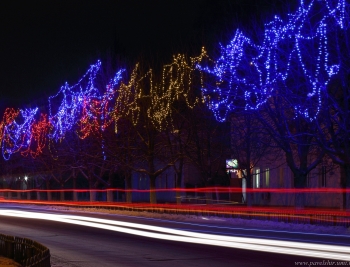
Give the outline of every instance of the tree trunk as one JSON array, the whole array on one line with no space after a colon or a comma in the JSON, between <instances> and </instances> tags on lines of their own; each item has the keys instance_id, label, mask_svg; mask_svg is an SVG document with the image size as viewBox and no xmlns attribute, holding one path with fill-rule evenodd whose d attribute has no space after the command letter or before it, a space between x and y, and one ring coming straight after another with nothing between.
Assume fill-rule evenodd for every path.
<instances>
[{"instance_id":1,"label":"tree trunk","mask_svg":"<svg viewBox=\"0 0 350 267\"><path fill-rule=\"evenodd\" d=\"M8 191L4 192L4 194L5 198L10 199L11 199L11 192ZM9 186L7 182L5 182L3 187L5 188L3 189L9 189Z\"/></svg>"},{"instance_id":2,"label":"tree trunk","mask_svg":"<svg viewBox=\"0 0 350 267\"><path fill-rule=\"evenodd\" d=\"M113 197L113 190L111 188L107 188L107 202L113 202L114 198Z\"/></svg>"},{"instance_id":3,"label":"tree trunk","mask_svg":"<svg viewBox=\"0 0 350 267\"><path fill-rule=\"evenodd\" d=\"M126 196L126 202L128 203L132 203L132 178L131 173L127 173L125 176L125 180Z\"/></svg>"},{"instance_id":4,"label":"tree trunk","mask_svg":"<svg viewBox=\"0 0 350 267\"><path fill-rule=\"evenodd\" d=\"M64 189L64 184L61 184L60 197L60 201L64 201L65 199L65 192L63 191Z\"/></svg>"},{"instance_id":5,"label":"tree trunk","mask_svg":"<svg viewBox=\"0 0 350 267\"><path fill-rule=\"evenodd\" d=\"M149 177L150 179L150 202L151 204L155 204L157 203L156 194L156 190L155 192L156 186L156 176L153 176L153 175Z\"/></svg>"},{"instance_id":6,"label":"tree trunk","mask_svg":"<svg viewBox=\"0 0 350 267\"><path fill-rule=\"evenodd\" d=\"M216 200L216 204L217 203L220 201L220 193L218 191L218 186L220 185L215 185Z\"/></svg>"},{"instance_id":7,"label":"tree trunk","mask_svg":"<svg viewBox=\"0 0 350 267\"><path fill-rule=\"evenodd\" d=\"M73 177L73 201L76 202L78 201L77 184L77 179L75 175Z\"/></svg>"},{"instance_id":8,"label":"tree trunk","mask_svg":"<svg viewBox=\"0 0 350 267\"><path fill-rule=\"evenodd\" d=\"M207 192L205 193L206 199L206 204L212 204L212 192Z\"/></svg>"},{"instance_id":9,"label":"tree trunk","mask_svg":"<svg viewBox=\"0 0 350 267\"><path fill-rule=\"evenodd\" d=\"M30 189L33 189L31 188L30 188L29 183L30 185L29 180L26 181L27 190L26 194L27 198L27 200L29 200L31 199L31 194Z\"/></svg>"},{"instance_id":10,"label":"tree trunk","mask_svg":"<svg viewBox=\"0 0 350 267\"><path fill-rule=\"evenodd\" d=\"M22 181L20 180L16 183L15 184L16 188L17 186L17 191L16 196L17 194L17 199L20 200L21 198L21 194L20 189L21 191L21 185Z\"/></svg>"},{"instance_id":11,"label":"tree trunk","mask_svg":"<svg viewBox=\"0 0 350 267\"><path fill-rule=\"evenodd\" d=\"M252 177L251 170L249 169L247 170L246 181L246 201L247 207L252 207L253 203L253 199L252 184Z\"/></svg>"},{"instance_id":12,"label":"tree trunk","mask_svg":"<svg viewBox=\"0 0 350 267\"><path fill-rule=\"evenodd\" d=\"M91 181L90 179L89 183L90 195L89 193L90 197L90 202L95 202L96 200L96 191L93 189L95 189L93 183L92 179Z\"/></svg>"},{"instance_id":13,"label":"tree trunk","mask_svg":"<svg viewBox=\"0 0 350 267\"><path fill-rule=\"evenodd\" d=\"M212 202L213 197L213 195L212 197L213 192L206 192L205 194L205 198L206 204L212 204L213 200ZM208 174L209 178L208 176L206 180L205 187L213 186L212 185L211 181L212 183L212 181L210 176ZM204 177L205 173L201 174L203 175L204 178L205 176Z\"/></svg>"},{"instance_id":14,"label":"tree trunk","mask_svg":"<svg viewBox=\"0 0 350 267\"><path fill-rule=\"evenodd\" d=\"M342 209L345 210L349 211L350 209L350 192L345 191L350 189L350 165L347 165L347 164L343 166L343 171L341 175L341 188L343 189L342 196L343 201L342 204Z\"/></svg>"},{"instance_id":15,"label":"tree trunk","mask_svg":"<svg viewBox=\"0 0 350 267\"><path fill-rule=\"evenodd\" d=\"M52 192L50 190L50 180L46 180L45 182L46 184L47 196L47 200L50 201L52 200ZM40 195L40 192L39 193Z\"/></svg>"},{"instance_id":16,"label":"tree trunk","mask_svg":"<svg viewBox=\"0 0 350 267\"><path fill-rule=\"evenodd\" d=\"M178 171L180 172L176 172L176 201L177 205L180 205L181 203L181 193L180 189L181 191L182 177L182 171Z\"/></svg>"},{"instance_id":17,"label":"tree trunk","mask_svg":"<svg viewBox=\"0 0 350 267\"><path fill-rule=\"evenodd\" d=\"M37 191L36 189L36 200L41 200L41 192L37 190L41 189L38 187L36 187Z\"/></svg>"},{"instance_id":18,"label":"tree trunk","mask_svg":"<svg viewBox=\"0 0 350 267\"><path fill-rule=\"evenodd\" d=\"M114 199L113 194L113 190L112 192L111 188L112 190L113 174L111 170L109 173L108 181L107 196L107 202L113 202Z\"/></svg>"},{"instance_id":19,"label":"tree trunk","mask_svg":"<svg viewBox=\"0 0 350 267\"><path fill-rule=\"evenodd\" d=\"M307 176L306 174L296 173L298 174L294 174L294 183L296 191L295 194L295 209L301 210L299 209L304 209L305 205L305 193L300 190L305 188Z\"/></svg>"}]
</instances>

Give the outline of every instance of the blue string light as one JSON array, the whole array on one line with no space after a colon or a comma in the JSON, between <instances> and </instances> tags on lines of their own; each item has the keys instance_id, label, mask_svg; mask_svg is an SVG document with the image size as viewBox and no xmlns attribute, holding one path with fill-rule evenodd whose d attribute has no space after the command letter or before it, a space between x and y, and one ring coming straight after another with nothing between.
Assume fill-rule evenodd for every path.
<instances>
[{"instance_id":1,"label":"blue string light","mask_svg":"<svg viewBox=\"0 0 350 267\"><path fill-rule=\"evenodd\" d=\"M4 129L2 143L2 154L5 160L8 160L12 154L26 149L30 146L32 138L32 133L31 128L35 118L33 117L37 114L38 108L34 109L28 109L20 110L19 116L14 120L8 124L4 126Z\"/></svg>"},{"instance_id":2,"label":"blue string light","mask_svg":"<svg viewBox=\"0 0 350 267\"><path fill-rule=\"evenodd\" d=\"M98 130L104 131L106 121L109 119L109 113L108 104L114 97L115 92L114 87L121 81L123 70L119 70L110 81L103 94L100 91L96 84L97 75L101 67L101 62L99 61L95 64L90 66L89 70L85 74L75 85L69 87L68 83L61 87L58 93L49 97L49 117L50 121L53 126L53 130L50 134L50 138L57 141L65 137L66 133L73 130L74 126L75 126L82 122L82 116L87 123L93 121L99 123ZM61 104L55 103L55 99L61 99ZM52 111L54 106L58 106L56 112ZM89 129L84 130L89 131Z\"/></svg>"},{"instance_id":3,"label":"blue string light","mask_svg":"<svg viewBox=\"0 0 350 267\"><path fill-rule=\"evenodd\" d=\"M322 103L322 91L325 90L331 78L340 71L340 61L336 54L331 54L332 36L339 30L344 30L349 18L345 17L346 0L301 1L298 10L294 13L288 15L286 21L277 16L270 22L265 25L263 41L261 44L256 44L241 31L237 30L233 39L226 47L221 46L221 56L215 62L215 66L209 67L206 63L200 62L196 66L202 73L202 89L205 99L219 121L224 121L229 112L240 109L249 110L258 109L271 96L283 87L288 94L288 100L295 110L296 116L301 115L310 120L314 119L319 113Z\"/></svg>"}]
</instances>

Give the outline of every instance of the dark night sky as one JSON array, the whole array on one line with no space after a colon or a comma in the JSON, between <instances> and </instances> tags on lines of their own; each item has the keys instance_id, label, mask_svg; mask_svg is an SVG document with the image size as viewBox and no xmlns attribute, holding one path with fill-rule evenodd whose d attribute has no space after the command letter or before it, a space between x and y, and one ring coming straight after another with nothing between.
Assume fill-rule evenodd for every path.
<instances>
[{"instance_id":1,"label":"dark night sky","mask_svg":"<svg viewBox=\"0 0 350 267\"><path fill-rule=\"evenodd\" d=\"M75 83L88 68L99 59L104 59L108 53L118 54L132 66L139 60L167 63L171 61L172 54L185 53L191 56L197 56L202 45L215 47L220 42L226 43L233 34L237 27L252 27L252 21L260 21L261 16L271 20L272 15L286 8L286 1L278 0L116 0L98 0L94 1L84 0L54 0L46 1L30 0L24 1L6 0L0 2L0 67L0 107L23 106L39 99L44 100L58 91L66 81L71 84Z\"/></svg>"}]
</instances>

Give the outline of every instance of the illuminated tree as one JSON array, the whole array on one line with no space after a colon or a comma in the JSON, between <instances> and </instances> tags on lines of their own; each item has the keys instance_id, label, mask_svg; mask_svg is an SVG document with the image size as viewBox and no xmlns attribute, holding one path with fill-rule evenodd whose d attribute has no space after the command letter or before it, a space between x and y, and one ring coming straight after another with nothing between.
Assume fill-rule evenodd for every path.
<instances>
[{"instance_id":1,"label":"illuminated tree","mask_svg":"<svg viewBox=\"0 0 350 267\"><path fill-rule=\"evenodd\" d=\"M281 84L289 88L289 103L296 112L307 118L312 119L317 117L322 103L322 89L326 87L331 79L339 70L339 61L337 56L330 53L330 37L337 28L344 29L345 17L345 0L339 0L305 1L301 0L299 8L293 13L288 14L285 20L276 15L273 20L266 24L263 32L255 34L254 39L247 36L242 30L237 30L232 41L225 47L221 45L221 55L216 61L210 61L204 49L196 67L203 71L203 92L206 99L219 120L224 120L228 112L239 109L250 110L257 109L270 98L270 96L277 93ZM263 40L256 44L255 39ZM297 85L291 86L297 80Z\"/></svg>"},{"instance_id":2,"label":"illuminated tree","mask_svg":"<svg viewBox=\"0 0 350 267\"><path fill-rule=\"evenodd\" d=\"M190 141L186 148L185 147L187 156L191 163L195 165L200 175L200 182L199 186L212 186L216 185L222 176L227 176L225 172L225 160L230 158L230 131L228 122L221 123L215 120L213 115L206 105L200 104L185 116L188 121L189 129L188 127ZM207 193L207 201L211 202L211 196Z\"/></svg>"},{"instance_id":3,"label":"illuminated tree","mask_svg":"<svg viewBox=\"0 0 350 267\"><path fill-rule=\"evenodd\" d=\"M175 163L168 157L166 152L167 148L167 143L163 133L157 129L153 123L153 119L148 116L147 111L150 107L152 105L150 97L146 96L140 100L140 119L140 123L134 126L134 129L137 135L136 143L137 145L137 152L138 159L134 169L136 172L145 174L149 177L150 199L150 203L157 203L155 190L156 188L156 179L171 166Z\"/></svg>"},{"instance_id":4,"label":"illuminated tree","mask_svg":"<svg viewBox=\"0 0 350 267\"><path fill-rule=\"evenodd\" d=\"M128 149L127 155L132 155L132 157L127 156L127 163L124 156L124 166L128 166L132 163L134 171L148 175L150 182L150 199L151 203L156 203L155 184L156 179L172 165L178 174L182 168L181 157L178 152L173 151L174 143L167 139L167 134L172 133L179 130L176 117L176 103L180 102L187 107L192 108L198 103L199 98L191 93L193 89L192 78L193 63L187 63L184 55L178 55L173 57L172 63L163 66L161 77L155 75L152 68L143 74L138 63L133 71L127 83L122 83L117 93L116 103L113 114L116 124L116 132L118 136L120 125L123 120L127 120L132 128L135 138L132 140L128 139L127 143L133 146L132 150ZM181 175L177 175L178 179L181 179ZM176 166L174 165L180 159Z\"/></svg>"},{"instance_id":5,"label":"illuminated tree","mask_svg":"<svg viewBox=\"0 0 350 267\"><path fill-rule=\"evenodd\" d=\"M300 115L295 116L293 108L289 106L286 97L277 96L272 96L268 103L264 105L258 113L259 119L280 149L282 149L285 155L286 162L293 174L294 178L293 184L295 188L306 188L307 175L312 170L322 161L325 155L325 151L319 147L317 140L315 125ZM304 195L301 193L296 193L295 204L297 208L302 208L304 205Z\"/></svg>"},{"instance_id":6,"label":"illuminated tree","mask_svg":"<svg viewBox=\"0 0 350 267\"><path fill-rule=\"evenodd\" d=\"M275 91L264 106L263 111L269 114L270 120L265 122L276 141L285 152L287 163L294 175L294 187L299 188L306 187L306 175L323 160L325 152L324 147L319 145L319 136L317 136L317 126L324 120L323 109L327 107L328 97L326 92L327 88L331 89L329 85L340 73L341 62L340 55L332 48L337 44L336 37L339 32L344 32L345 27L344 22L345 1L339 1L327 1L313 2L301 1L299 9L290 18L295 18L279 29L285 29L285 37L277 40L276 45L275 59L271 58L271 62L268 66L276 78L273 84ZM303 206L303 194L296 197L296 206ZM265 53L273 53L266 46ZM283 68L276 68L277 64Z\"/></svg>"},{"instance_id":7,"label":"illuminated tree","mask_svg":"<svg viewBox=\"0 0 350 267\"><path fill-rule=\"evenodd\" d=\"M340 65L339 56L331 50L334 34L345 29L345 10L346 4L344 0L305 1L301 0L299 8L293 13L288 14L285 20L277 16L270 22L265 24L265 28L263 34L255 36L263 42L257 43L247 37L242 31L238 30L229 45L221 48L221 56L213 63L208 61L204 50L198 67L203 73L203 92L211 108L219 120L225 120L227 114L234 110L256 110L261 122L274 140L284 152L287 163L294 175L294 187L299 188L305 187L307 174L319 164L326 152L318 146L316 122L319 118L325 96L325 90L333 77L339 73ZM303 195L296 197L296 207L303 207Z\"/></svg>"},{"instance_id":8,"label":"illuminated tree","mask_svg":"<svg viewBox=\"0 0 350 267\"><path fill-rule=\"evenodd\" d=\"M349 28L350 24L348 18L344 26L345 30L339 28L332 32L328 39L332 40L330 52L339 60L340 64L339 72L330 83L327 88L321 111L320 120L316 121L319 135L318 138L320 144L326 151L333 161L341 167L341 187L344 189L350 189L350 183L350 102L350 56L350 35ZM350 193L343 192L343 209L350 209ZM347 6L347 14L349 11L349 6Z\"/></svg>"}]
</instances>

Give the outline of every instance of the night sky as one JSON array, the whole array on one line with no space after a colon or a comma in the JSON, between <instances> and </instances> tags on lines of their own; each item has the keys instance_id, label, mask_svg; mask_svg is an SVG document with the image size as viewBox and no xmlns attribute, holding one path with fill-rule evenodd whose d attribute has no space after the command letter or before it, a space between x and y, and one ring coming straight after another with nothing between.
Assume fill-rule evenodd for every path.
<instances>
[{"instance_id":1,"label":"night sky","mask_svg":"<svg viewBox=\"0 0 350 267\"><path fill-rule=\"evenodd\" d=\"M19 107L45 100L58 91L64 83L74 84L86 71L90 65L101 59L103 64L107 57L119 58L128 65L119 67L131 67L140 60L150 65L169 63L173 54L184 53L190 56L197 56L203 45L212 50L217 49L219 41L226 44L233 35L236 29L244 27L252 31L262 26L262 20L270 20L275 13L287 12L286 1L278 0L138 0L100 0L96 1L82 0L19 1L8 0L0 2L0 32L1 36L0 49L0 109L7 107Z\"/></svg>"}]
</instances>

